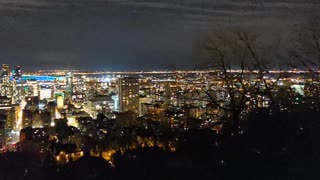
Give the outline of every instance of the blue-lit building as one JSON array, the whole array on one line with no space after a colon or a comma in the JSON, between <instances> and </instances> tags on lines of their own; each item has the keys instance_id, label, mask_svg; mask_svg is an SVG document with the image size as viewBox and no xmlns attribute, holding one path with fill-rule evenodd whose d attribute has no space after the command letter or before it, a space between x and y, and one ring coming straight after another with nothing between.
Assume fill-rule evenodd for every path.
<instances>
[{"instance_id":1,"label":"blue-lit building","mask_svg":"<svg viewBox=\"0 0 320 180\"><path fill-rule=\"evenodd\" d=\"M56 80L61 81L65 80L65 77L57 76L44 76L28 75L23 75L22 78L23 81L31 80L42 81L54 81Z\"/></svg>"}]
</instances>

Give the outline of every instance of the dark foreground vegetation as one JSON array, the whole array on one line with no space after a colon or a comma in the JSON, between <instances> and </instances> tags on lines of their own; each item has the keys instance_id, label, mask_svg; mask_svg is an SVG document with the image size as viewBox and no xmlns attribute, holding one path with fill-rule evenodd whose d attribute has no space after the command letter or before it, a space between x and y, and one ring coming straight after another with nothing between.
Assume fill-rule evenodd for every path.
<instances>
[{"instance_id":1,"label":"dark foreground vegetation","mask_svg":"<svg viewBox=\"0 0 320 180\"><path fill-rule=\"evenodd\" d=\"M241 179L245 180L252 179L280 179L284 180L299 179L319 179L320 155L320 142L319 144L320 130L319 113L276 113L270 117L263 112L255 112L250 115L248 122L244 123L245 130L238 133L222 132L218 134L210 130L188 130L180 140L175 152L165 151L156 147L148 148L140 148L127 151L123 153L119 152L113 155L113 166L102 158L86 155L74 162L62 166L57 165L53 159L49 158L44 161L40 161L31 153L24 153L14 152L1 155L0 160L0 178L9 180L28 179L32 180L53 179L76 179L120 179L218 179Z\"/></svg>"}]
</instances>

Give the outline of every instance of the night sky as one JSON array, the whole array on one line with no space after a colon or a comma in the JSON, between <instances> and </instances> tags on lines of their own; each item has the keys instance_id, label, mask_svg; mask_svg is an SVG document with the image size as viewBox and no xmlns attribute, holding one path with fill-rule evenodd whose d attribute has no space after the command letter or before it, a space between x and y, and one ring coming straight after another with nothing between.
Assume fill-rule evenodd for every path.
<instances>
[{"instance_id":1,"label":"night sky","mask_svg":"<svg viewBox=\"0 0 320 180\"><path fill-rule=\"evenodd\" d=\"M268 36L284 36L293 29L295 25L303 22L310 12L314 12L318 7L314 4L320 0L176 0L0 0L0 62L9 64L13 66L19 64L26 70L53 69L107 70L113 71L122 70L151 70L169 68L182 68L203 63L194 51L194 46L210 29L239 24L249 25L256 28L262 34L268 34Z\"/></svg>"}]
</instances>

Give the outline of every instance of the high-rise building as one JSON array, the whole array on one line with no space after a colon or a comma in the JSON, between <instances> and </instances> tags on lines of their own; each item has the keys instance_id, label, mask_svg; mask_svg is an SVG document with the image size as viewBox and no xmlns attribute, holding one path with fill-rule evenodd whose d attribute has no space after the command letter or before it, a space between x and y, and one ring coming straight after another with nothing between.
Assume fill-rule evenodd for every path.
<instances>
[{"instance_id":1,"label":"high-rise building","mask_svg":"<svg viewBox=\"0 0 320 180\"><path fill-rule=\"evenodd\" d=\"M10 75L10 68L8 64L2 64L1 69L0 75L1 79L0 77L1 86L3 86L0 88L5 87L7 86L7 83L9 83Z\"/></svg>"},{"instance_id":2,"label":"high-rise building","mask_svg":"<svg viewBox=\"0 0 320 180\"><path fill-rule=\"evenodd\" d=\"M22 71L20 66L18 66L13 70L12 75L15 80L20 80L22 77Z\"/></svg>"},{"instance_id":3,"label":"high-rise building","mask_svg":"<svg viewBox=\"0 0 320 180\"><path fill-rule=\"evenodd\" d=\"M123 78L119 78L118 82L118 86L119 92L118 90L119 96L119 108L120 112L132 111L136 113L139 113L139 83L138 79L130 77L125 77Z\"/></svg>"},{"instance_id":4,"label":"high-rise building","mask_svg":"<svg viewBox=\"0 0 320 180\"><path fill-rule=\"evenodd\" d=\"M10 74L10 66L7 64L2 64L1 69L1 76L6 76L7 78Z\"/></svg>"},{"instance_id":5,"label":"high-rise building","mask_svg":"<svg viewBox=\"0 0 320 180\"><path fill-rule=\"evenodd\" d=\"M12 103L15 104L20 104L24 98L24 91L25 93L24 88L24 83L22 83L21 79L20 79L16 81L12 81L12 92L13 90L12 95Z\"/></svg>"},{"instance_id":6,"label":"high-rise building","mask_svg":"<svg viewBox=\"0 0 320 180\"><path fill-rule=\"evenodd\" d=\"M68 72L66 78L66 97L71 99L73 94L73 76L72 72Z\"/></svg>"}]
</instances>

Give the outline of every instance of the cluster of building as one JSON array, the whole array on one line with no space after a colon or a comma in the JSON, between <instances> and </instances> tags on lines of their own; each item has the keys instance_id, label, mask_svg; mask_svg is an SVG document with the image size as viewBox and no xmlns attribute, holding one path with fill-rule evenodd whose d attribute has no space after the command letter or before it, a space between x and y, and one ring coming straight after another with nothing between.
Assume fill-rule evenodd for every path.
<instances>
[{"instance_id":1,"label":"cluster of building","mask_svg":"<svg viewBox=\"0 0 320 180\"><path fill-rule=\"evenodd\" d=\"M14 70L10 69L9 65L3 64L1 69L0 116L0 146L2 151L28 149L28 146L37 147L40 152L49 152L57 158L57 160L67 162L70 158L75 159L86 153L94 154L100 147L91 142L100 141L112 141L112 137L123 137L126 131L131 132L128 128L133 127L140 129L153 129L154 134L161 134L161 128L166 128L175 132L182 132L190 128L202 128L209 127L224 116L223 110L211 102L212 98L222 106L227 107L230 103L231 98L227 91L223 78L213 71L200 72L196 71L179 73L128 73L96 75L84 74L77 71L63 71L54 75L43 72L23 74L19 65ZM304 73L292 73L289 77L279 79L276 88L272 89L272 94L279 97L286 96L289 101L281 101L279 105L284 112L288 109L288 105L298 105L311 101L314 105L319 97L310 84L310 80ZM255 107L266 108L270 106L270 96L258 95L248 105L247 111ZM252 84L257 80L248 76L243 83ZM110 153L116 150L105 147L109 151L103 151L108 160ZM138 137L141 144L156 144L155 142L143 141ZM270 81L277 82L271 77L265 77ZM208 92L213 96L208 98Z\"/></svg>"}]
</instances>

